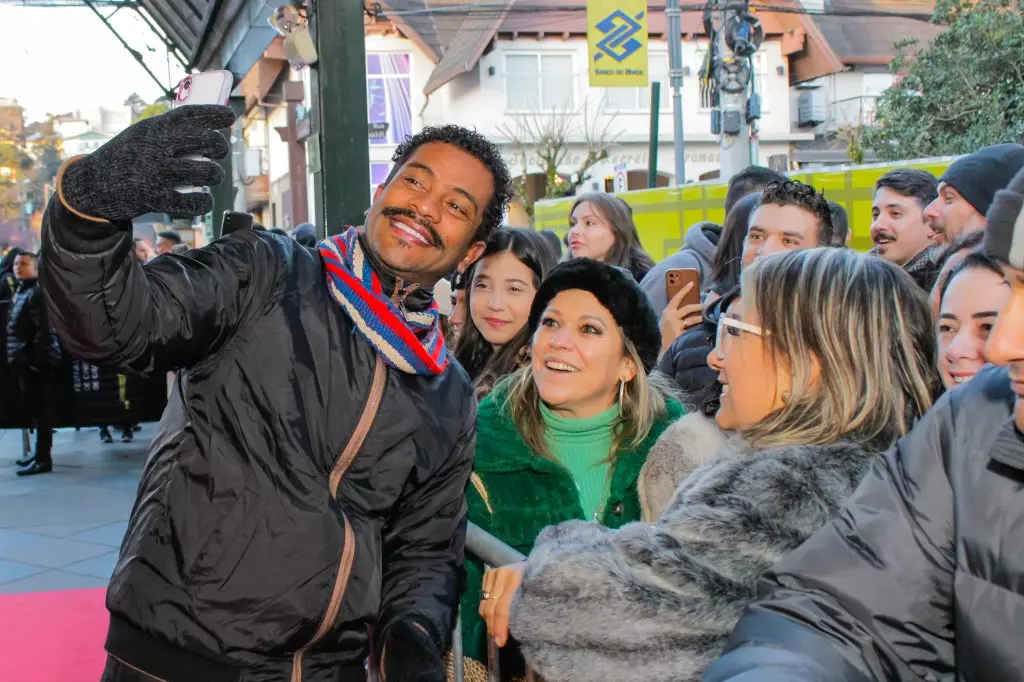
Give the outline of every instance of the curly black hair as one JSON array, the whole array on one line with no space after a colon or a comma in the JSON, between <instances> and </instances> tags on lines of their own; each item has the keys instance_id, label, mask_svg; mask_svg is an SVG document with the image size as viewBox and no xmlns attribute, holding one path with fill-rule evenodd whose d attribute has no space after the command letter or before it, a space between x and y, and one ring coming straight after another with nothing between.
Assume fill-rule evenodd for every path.
<instances>
[{"instance_id":1,"label":"curly black hair","mask_svg":"<svg viewBox=\"0 0 1024 682\"><path fill-rule=\"evenodd\" d=\"M818 220L818 245L823 246L829 246L833 245L834 228L831 209L829 203L822 194L810 185L798 181L788 180L771 182L766 186L759 198L757 206L772 204L780 206L796 206L813 214Z\"/></svg>"},{"instance_id":2,"label":"curly black hair","mask_svg":"<svg viewBox=\"0 0 1024 682\"><path fill-rule=\"evenodd\" d=\"M487 206L475 237L479 241L486 241L494 230L500 227L513 195L511 179L508 168L497 147L478 132L453 124L427 127L415 135L408 137L398 145L392 157L393 164L392 169L384 184L389 184L399 170L417 149L424 144L437 142L452 145L470 154L482 162L492 174L494 190L491 200Z\"/></svg>"}]
</instances>

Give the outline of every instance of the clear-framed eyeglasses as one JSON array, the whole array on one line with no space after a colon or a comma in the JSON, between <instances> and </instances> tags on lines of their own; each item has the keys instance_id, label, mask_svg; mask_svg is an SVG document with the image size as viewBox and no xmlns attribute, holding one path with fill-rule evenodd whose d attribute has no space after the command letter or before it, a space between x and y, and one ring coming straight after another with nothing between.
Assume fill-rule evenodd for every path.
<instances>
[{"instance_id":1,"label":"clear-framed eyeglasses","mask_svg":"<svg viewBox=\"0 0 1024 682\"><path fill-rule=\"evenodd\" d=\"M763 338L766 334L761 327L747 323L732 317L721 315L718 320L715 339L715 349L716 355L720 358L724 358L730 344L730 337L737 337L743 332L747 332Z\"/></svg>"}]
</instances>

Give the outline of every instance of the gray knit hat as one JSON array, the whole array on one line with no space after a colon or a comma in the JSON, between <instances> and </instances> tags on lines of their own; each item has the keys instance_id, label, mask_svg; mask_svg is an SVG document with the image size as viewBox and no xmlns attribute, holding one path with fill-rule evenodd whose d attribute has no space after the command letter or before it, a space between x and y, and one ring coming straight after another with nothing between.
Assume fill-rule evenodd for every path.
<instances>
[{"instance_id":1,"label":"gray knit hat","mask_svg":"<svg viewBox=\"0 0 1024 682\"><path fill-rule=\"evenodd\" d=\"M997 192L991 207L987 214L984 245L986 254L1019 269L1024 269L1024 168L1010 182L1006 188Z\"/></svg>"}]
</instances>

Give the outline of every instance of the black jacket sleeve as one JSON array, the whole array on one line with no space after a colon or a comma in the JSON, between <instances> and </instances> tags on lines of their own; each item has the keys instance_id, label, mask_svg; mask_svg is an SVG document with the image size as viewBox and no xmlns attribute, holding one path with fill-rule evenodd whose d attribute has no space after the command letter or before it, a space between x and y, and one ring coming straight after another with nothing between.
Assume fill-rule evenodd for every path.
<instances>
[{"instance_id":1,"label":"black jacket sleeve","mask_svg":"<svg viewBox=\"0 0 1024 682\"><path fill-rule=\"evenodd\" d=\"M28 366L35 370L42 370L50 366L51 344L51 331L48 322L43 297L38 285L35 290L31 293L24 312L30 316L32 325L32 339L29 348Z\"/></svg>"},{"instance_id":2,"label":"black jacket sleeve","mask_svg":"<svg viewBox=\"0 0 1024 682\"><path fill-rule=\"evenodd\" d=\"M916 680L952 677L954 673L953 585L955 566L952 490L946 465L953 443L953 404L948 393L897 446L875 465L835 519L775 567L764 579L763 600L750 607L732 634L726 655L707 670L705 682L873 680Z\"/></svg>"},{"instance_id":3,"label":"black jacket sleeve","mask_svg":"<svg viewBox=\"0 0 1024 682\"><path fill-rule=\"evenodd\" d=\"M475 403L470 402L456 446L434 474L422 482L410 481L409 491L400 502L384 531L382 596L375 637L378 648L386 640L388 629L400 620L421 624L442 653L446 649L454 626L454 613L458 604L467 524L466 486L470 477L475 449L476 417Z\"/></svg>"},{"instance_id":4,"label":"black jacket sleeve","mask_svg":"<svg viewBox=\"0 0 1024 682\"><path fill-rule=\"evenodd\" d=\"M140 372L162 372L195 365L221 348L244 323L263 309L283 283L287 259L286 246L272 235L245 230L183 255L164 255L143 266L135 257L130 226L91 222L69 212L56 196L51 200L44 218L40 281L51 321L70 354L78 359Z\"/></svg>"},{"instance_id":5,"label":"black jacket sleeve","mask_svg":"<svg viewBox=\"0 0 1024 682\"><path fill-rule=\"evenodd\" d=\"M684 401L688 406L709 416L716 413L721 390L718 381L718 373L707 364L707 358L713 347L708 340L714 329L707 321L687 330L677 338L659 360L657 369L675 380L682 392Z\"/></svg>"}]
</instances>

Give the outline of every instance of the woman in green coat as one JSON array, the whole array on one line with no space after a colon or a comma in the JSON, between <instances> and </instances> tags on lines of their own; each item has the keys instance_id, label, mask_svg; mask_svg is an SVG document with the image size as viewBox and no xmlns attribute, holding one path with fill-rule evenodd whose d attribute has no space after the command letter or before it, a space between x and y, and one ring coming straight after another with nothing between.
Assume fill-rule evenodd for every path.
<instances>
[{"instance_id":1,"label":"woman in green coat","mask_svg":"<svg viewBox=\"0 0 1024 682\"><path fill-rule=\"evenodd\" d=\"M577 259L555 267L540 286L531 308L528 325L532 336L530 365L500 383L478 407L476 461L467 494L470 521L526 555L543 527L574 519L595 519L612 529L640 519L641 512L636 483L650 448L667 426L684 413L680 404L671 398L671 383L659 375L648 375L656 361L660 343L659 323L643 292L626 271L589 259ZM486 669L488 632L479 612L483 569L481 561L466 553L467 584L461 601L463 639L468 668ZM523 675L525 665L513 646L501 650L502 678L508 680Z\"/></svg>"}]
</instances>

